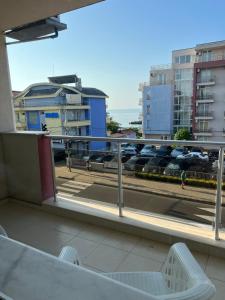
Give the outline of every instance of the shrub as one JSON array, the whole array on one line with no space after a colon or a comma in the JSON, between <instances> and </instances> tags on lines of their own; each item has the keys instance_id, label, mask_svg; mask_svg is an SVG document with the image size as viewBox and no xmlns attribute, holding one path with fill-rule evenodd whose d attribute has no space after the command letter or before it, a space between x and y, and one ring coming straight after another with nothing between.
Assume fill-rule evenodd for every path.
<instances>
[{"instance_id":1,"label":"shrub","mask_svg":"<svg viewBox=\"0 0 225 300\"><path fill-rule=\"evenodd\" d=\"M174 176L170 176L158 174L150 173L144 173L136 172L135 175L136 177L149 180L165 182L174 183L181 183L181 181L179 177ZM217 184L216 180L194 179L196 178L187 178L186 181L187 185L199 187L212 188L216 188ZM223 183L222 187L224 191L225 189L225 184Z\"/></svg>"}]
</instances>

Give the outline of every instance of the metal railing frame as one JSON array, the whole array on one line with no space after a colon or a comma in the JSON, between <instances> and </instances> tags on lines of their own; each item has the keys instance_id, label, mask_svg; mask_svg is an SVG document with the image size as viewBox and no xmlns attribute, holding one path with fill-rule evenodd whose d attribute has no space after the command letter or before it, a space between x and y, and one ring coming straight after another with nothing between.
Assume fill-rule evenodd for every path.
<instances>
[{"instance_id":1,"label":"metal railing frame","mask_svg":"<svg viewBox=\"0 0 225 300\"><path fill-rule=\"evenodd\" d=\"M217 185L215 201L215 216L213 226L214 232L214 236L215 240L220 240L219 233L221 226L222 202L222 192L223 170L225 142L217 142L189 141L168 140L154 139L141 139L117 138L101 137L79 136L53 135L45 135L53 141L55 139L59 140L60 139L64 140L81 141L79 142L85 141L85 142L89 141L110 142L117 143L118 167L118 199L117 204L119 208L119 216L123 218L123 209L124 205L123 196L122 170L121 151L121 143L140 144L163 145L171 146L175 144L178 146L190 146L201 147L206 149L210 149L210 148L219 150L218 166L217 175ZM53 172L54 177L55 173ZM55 190L56 193L56 187Z\"/></svg>"}]
</instances>

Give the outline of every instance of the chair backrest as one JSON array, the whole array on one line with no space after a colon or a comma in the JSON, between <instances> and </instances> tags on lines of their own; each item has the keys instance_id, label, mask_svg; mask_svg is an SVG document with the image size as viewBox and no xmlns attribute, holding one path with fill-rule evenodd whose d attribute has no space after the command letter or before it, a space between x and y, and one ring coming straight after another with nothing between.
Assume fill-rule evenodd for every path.
<instances>
[{"instance_id":1,"label":"chair backrest","mask_svg":"<svg viewBox=\"0 0 225 300\"><path fill-rule=\"evenodd\" d=\"M203 271L185 244L181 243L178 243L173 245L170 249L167 259L163 267L162 272L166 283L172 294L168 295L168 297L162 299L197 300L204 300L211 299L215 292L215 288L214 286Z\"/></svg>"}]
</instances>

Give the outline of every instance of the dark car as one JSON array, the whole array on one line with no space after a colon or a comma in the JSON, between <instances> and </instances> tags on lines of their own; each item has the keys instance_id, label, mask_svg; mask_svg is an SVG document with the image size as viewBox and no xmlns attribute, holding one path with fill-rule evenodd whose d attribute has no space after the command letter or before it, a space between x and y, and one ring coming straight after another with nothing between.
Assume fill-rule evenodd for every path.
<instances>
[{"instance_id":1,"label":"dark car","mask_svg":"<svg viewBox=\"0 0 225 300\"><path fill-rule=\"evenodd\" d=\"M210 162L206 161L197 158L193 158L191 159L184 159L182 160L176 159L170 162L165 169L164 172L165 175L178 176L180 176L181 171L184 170L190 172L190 173L193 172L192 176L197 176L198 174L196 173L211 173L212 171L212 165ZM201 178L201 174L199 174L199 175Z\"/></svg>"},{"instance_id":2,"label":"dark car","mask_svg":"<svg viewBox=\"0 0 225 300\"><path fill-rule=\"evenodd\" d=\"M63 148L62 150L60 149L61 150L56 149L52 150L54 151L54 161L57 162L62 161L60 160L65 160L66 156L65 151Z\"/></svg>"},{"instance_id":3,"label":"dark car","mask_svg":"<svg viewBox=\"0 0 225 300\"><path fill-rule=\"evenodd\" d=\"M124 165L125 170L132 171L142 171L142 170L144 166L149 160L149 158L145 157L140 157L134 156L128 160Z\"/></svg>"},{"instance_id":4,"label":"dark car","mask_svg":"<svg viewBox=\"0 0 225 300\"><path fill-rule=\"evenodd\" d=\"M172 147L170 146L161 146L160 148L156 150L156 155L154 156L159 157L170 157L170 155L172 151Z\"/></svg>"},{"instance_id":5,"label":"dark car","mask_svg":"<svg viewBox=\"0 0 225 300\"><path fill-rule=\"evenodd\" d=\"M154 157L150 159L149 160L145 165L143 169L144 172L162 173L163 172L165 167L167 166L171 159L170 158L158 157Z\"/></svg>"},{"instance_id":6,"label":"dark car","mask_svg":"<svg viewBox=\"0 0 225 300\"><path fill-rule=\"evenodd\" d=\"M140 152L140 156L145 157L155 157L156 155L156 147L153 145L145 145Z\"/></svg>"},{"instance_id":7,"label":"dark car","mask_svg":"<svg viewBox=\"0 0 225 300\"><path fill-rule=\"evenodd\" d=\"M219 151L217 150L209 150L208 153L209 161L215 162L213 161L218 160Z\"/></svg>"}]
</instances>

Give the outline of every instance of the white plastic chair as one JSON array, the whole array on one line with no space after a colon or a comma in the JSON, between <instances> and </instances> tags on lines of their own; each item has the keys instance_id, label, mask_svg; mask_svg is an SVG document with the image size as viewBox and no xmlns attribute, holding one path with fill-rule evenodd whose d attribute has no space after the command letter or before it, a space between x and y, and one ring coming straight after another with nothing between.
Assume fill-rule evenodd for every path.
<instances>
[{"instance_id":1,"label":"white plastic chair","mask_svg":"<svg viewBox=\"0 0 225 300\"><path fill-rule=\"evenodd\" d=\"M8 236L4 228L0 225L0 235L2 235L8 237Z\"/></svg>"},{"instance_id":2,"label":"white plastic chair","mask_svg":"<svg viewBox=\"0 0 225 300\"><path fill-rule=\"evenodd\" d=\"M80 265L81 265L81 261L80 260L76 249L70 246L67 246L63 247L58 257L61 260L63 260L73 264Z\"/></svg>"},{"instance_id":3,"label":"white plastic chair","mask_svg":"<svg viewBox=\"0 0 225 300\"><path fill-rule=\"evenodd\" d=\"M215 293L215 287L207 277L185 244L181 243L178 243L173 245L170 249L168 256L161 272L132 272L106 273L102 274L110 278L144 291L148 293L157 299L166 300L211 300Z\"/></svg>"}]
</instances>

